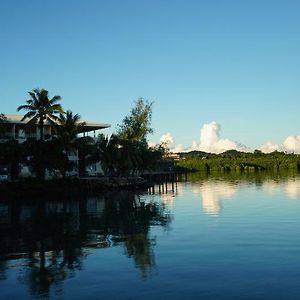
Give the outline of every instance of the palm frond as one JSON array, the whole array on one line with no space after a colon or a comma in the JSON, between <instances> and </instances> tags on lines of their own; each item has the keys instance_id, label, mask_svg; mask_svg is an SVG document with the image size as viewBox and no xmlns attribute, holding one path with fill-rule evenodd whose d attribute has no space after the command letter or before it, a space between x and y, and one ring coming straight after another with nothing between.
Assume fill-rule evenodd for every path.
<instances>
[{"instance_id":1,"label":"palm frond","mask_svg":"<svg viewBox=\"0 0 300 300\"><path fill-rule=\"evenodd\" d=\"M17 111L24 110L22 109L27 110L34 110L34 107L31 105L22 105L18 107L17 110Z\"/></svg>"},{"instance_id":2,"label":"palm frond","mask_svg":"<svg viewBox=\"0 0 300 300\"><path fill-rule=\"evenodd\" d=\"M38 117L36 113L37 112L31 111L29 111L29 112L25 114L21 120L22 122L26 120L27 119L31 119L36 117L36 118Z\"/></svg>"},{"instance_id":3,"label":"palm frond","mask_svg":"<svg viewBox=\"0 0 300 300\"><path fill-rule=\"evenodd\" d=\"M50 111L56 113L64 113L64 111L61 105L59 104L54 104L48 107L49 112Z\"/></svg>"},{"instance_id":4,"label":"palm frond","mask_svg":"<svg viewBox=\"0 0 300 300\"><path fill-rule=\"evenodd\" d=\"M36 125L37 121L38 123L38 118L39 117L35 116L31 118L30 119L27 123L29 125ZM24 115L23 119L25 117Z\"/></svg>"},{"instance_id":5,"label":"palm frond","mask_svg":"<svg viewBox=\"0 0 300 300\"><path fill-rule=\"evenodd\" d=\"M33 92L31 92L31 91L27 93L31 96L32 100L31 100L27 100L30 101L35 100L33 101L38 101L37 97L35 96L39 93Z\"/></svg>"},{"instance_id":6,"label":"palm frond","mask_svg":"<svg viewBox=\"0 0 300 300\"><path fill-rule=\"evenodd\" d=\"M56 96L53 97L53 98L49 100L49 103L52 105L56 103L62 99L61 96L56 95Z\"/></svg>"}]
</instances>

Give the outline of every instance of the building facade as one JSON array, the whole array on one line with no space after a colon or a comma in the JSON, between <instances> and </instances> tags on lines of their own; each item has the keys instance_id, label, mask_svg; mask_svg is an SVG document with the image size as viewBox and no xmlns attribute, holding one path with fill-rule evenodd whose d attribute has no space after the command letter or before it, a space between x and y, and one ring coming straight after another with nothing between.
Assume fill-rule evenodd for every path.
<instances>
[{"instance_id":1,"label":"building facade","mask_svg":"<svg viewBox=\"0 0 300 300\"><path fill-rule=\"evenodd\" d=\"M40 133L39 126L28 126L27 121L22 121L23 115L5 115L6 120L0 124L1 128L0 135L0 144L10 139L16 140L18 143L22 143L31 138L39 140L40 138ZM91 136L95 138L98 131L112 126L109 124L94 122L87 121L83 121L85 125L81 126L78 135L81 136ZM76 149L68 152L68 159L73 162L74 168L70 171L68 175L73 176L78 176L78 163L79 161L78 152ZM0 181L9 179L9 166L5 165L0 165ZM33 175L31 172L29 167L24 164L21 164L19 174L20 177L29 177ZM49 124L44 124L44 139L50 139L54 134L53 127ZM87 168L87 173L90 173L90 175L96 175L97 171L101 173L101 167L98 163Z\"/></svg>"}]
</instances>

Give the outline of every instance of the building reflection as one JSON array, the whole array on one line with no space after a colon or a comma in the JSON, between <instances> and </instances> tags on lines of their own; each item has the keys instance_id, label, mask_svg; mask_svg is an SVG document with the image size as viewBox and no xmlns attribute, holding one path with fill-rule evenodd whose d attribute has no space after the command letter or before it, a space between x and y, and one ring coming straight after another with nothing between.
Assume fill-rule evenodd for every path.
<instances>
[{"instance_id":1,"label":"building reflection","mask_svg":"<svg viewBox=\"0 0 300 300\"><path fill-rule=\"evenodd\" d=\"M27 284L32 295L47 297L52 286L58 294L62 288L62 283L65 279L73 276L83 268L85 258L91 250L117 246L124 246L124 252L129 258L133 259L142 277L146 277L155 263L154 256L155 241L148 236L151 225L167 226L170 219L163 206L152 202L148 203L137 195L129 192L116 192L97 197L90 197L83 199L44 200L40 199L30 204L25 204L15 201L0 204L0 280L6 278L6 263L21 258L23 266L19 281Z\"/></svg>"}]
</instances>

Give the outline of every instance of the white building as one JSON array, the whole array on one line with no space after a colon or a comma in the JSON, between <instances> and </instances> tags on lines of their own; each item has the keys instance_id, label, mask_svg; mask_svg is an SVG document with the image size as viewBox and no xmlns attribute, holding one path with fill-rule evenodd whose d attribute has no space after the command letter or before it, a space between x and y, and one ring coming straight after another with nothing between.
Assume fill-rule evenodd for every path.
<instances>
[{"instance_id":1,"label":"white building","mask_svg":"<svg viewBox=\"0 0 300 300\"><path fill-rule=\"evenodd\" d=\"M28 120L22 121L23 115L5 115L6 121L0 125L5 130L1 130L0 142L4 142L8 139L14 139L21 143L25 141L29 138L40 139L40 130L38 125L32 127L27 124ZM91 134L93 138L96 137L97 131L103 129L107 128L111 126L110 124L87 121L82 121L86 124L80 128L79 135L86 136ZM53 127L49 124L44 124L44 139L50 138L53 133ZM78 165L78 151L74 151L69 153L69 160L73 161L75 162L74 166ZM24 165L20 167L20 176L31 176L29 168ZM90 166L89 168L91 175L96 175L96 173L101 171L101 168L99 164L94 165L96 166ZM73 171L70 175L78 175L78 168L75 167ZM3 173L3 166L0 180L6 176Z\"/></svg>"}]
</instances>

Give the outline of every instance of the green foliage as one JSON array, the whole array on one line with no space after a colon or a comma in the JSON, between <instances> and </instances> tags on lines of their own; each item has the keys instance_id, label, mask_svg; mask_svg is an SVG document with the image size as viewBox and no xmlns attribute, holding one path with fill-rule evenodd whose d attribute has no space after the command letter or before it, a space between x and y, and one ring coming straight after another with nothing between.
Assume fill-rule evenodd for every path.
<instances>
[{"instance_id":1,"label":"green foliage","mask_svg":"<svg viewBox=\"0 0 300 300\"><path fill-rule=\"evenodd\" d=\"M79 176L85 176L86 174L86 167L88 164L93 162L92 157L93 152L94 154L95 143L94 139L88 136L83 136L85 137L77 137L75 141L74 140L74 145L76 148L78 152L78 158L79 160L78 164L79 172Z\"/></svg>"},{"instance_id":2,"label":"green foliage","mask_svg":"<svg viewBox=\"0 0 300 300\"><path fill-rule=\"evenodd\" d=\"M129 115L124 118L123 123L119 127L116 134L114 134L109 138L103 135L99 135L96 142L93 155L94 161L100 161L105 172L105 173L113 175L132 175L144 170L154 169L157 163L162 157L163 154L162 149L149 148L147 142L147 135L153 132L153 130L150 126L152 113L152 103L144 102L143 98L139 98L135 103L134 107L131 111Z\"/></svg>"},{"instance_id":3,"label":"green foliage","mask_svg":"<svg viewBox=\"0 0 300 300\"><path fill-rule=\"evenodd\" d=\"M0 113L0 123L4 123L8 121L7 120L6 116L2 113Z\"/></svg>"},{"instance_id":4,"label":"green foliage","mask_svg":"<svg viewBox=\"0 0 300 300\"><path fill-rule=\"evenodd\" d=\"M15 179L18 177L19 171L19 164L23 162L24 160L24 147L21 145L15 140L10 139L0 144L0 164L5 165L9 165L10 167L10 175L11 179Z\"/></svg>"},{"instance_id":5,"label":"green foliage","mask_svg":"<svg viewBox=\"0 0 300 300\"><path fill-rule=\"evenodd\" d=\"M152 108L153 102L149 103L150 102L145 102L143 98L138 98L133 109L131 111L129 115L124 118L122 123L119 127L117 131L117 136L123 140L140 141L145 142L147 139L147 135L153 133L153 129L151 127Z\"/></svg>"},{"instance_id":6,"label":"green foliage","mask_svg":"<svg viewBox=\"0 0 300 300\"><path fill-rule=\"evenodd\" d=\"M7 119L5 115L2 113L0 113L0 135L5 133L6 131L5 123L7 123Z\"/></svg>"},{"instance_id":7,"label":"green foliage","mask_svg":"<svg viewBox=\"0 0 300 300\"><path fill-rule=\"evenodd\" d=\"M89 137L78 137L78 133L83 132L85 123L80 121L80 116L69 111L63 112L61 105L56 102L61 100L61 96L55 96L51 99L48 98L48 91L43 89L36 89L29 93L31 99L27 100L25 105L19 106L17 110L25 110L28 112L23 116L22 120L28 120L27 126L38 126L40 130L40 140L32 139L28 139L22 144L18 145L17 141L12 141L14 145L8 144L0 149L0 160L7 164L14 164L18 168L21 163L27 165L38 179L45 179L46 173L49 172L53 175L57 175L62 174L64 178L74 165L69 158L70 152L75 151L78 153L79 161L79 172L81 176L85 176L85 166L89 163L94 163L101 162L103 168L106 174L117 175L132 175L137 174L144 170L150 170L156 168L159 161L162 160L165 150L161 147L148 148L147 139L147 135L153 132L151 126L152 108L152 104L140 98L136 101L134 106L129 115L125 117L122 123L117 130L117 134L113 134L110 138L100 134L96 140ZM50 125L52 129L53 134L50 139L44 139L44 128L45 124ZM0 118L1 123L5 123L5 117L1 113ZM15 153L14 158L8 155ZM17 150L22 152L16 154Z\"/></svg>"},{"instance_id":8,"label":"green foliage","mask_svg":"<svg viewBox=\"0 0 300 300\"><path fill-rule=\"evenodd\" d=\"M49 100L48 95L48 91L44 89L36 89L31 92L28 92L31 98L31 99L27 100L25 105L22 105L17 108L17 111L24 110L29 111L23 116L22 121L28 119L28 124L33 125L38 124L40 128L40 139L43 140L44 138L43 129L45 122L52 123L57 119L56 114L64 112L60 104L56 103L61 100L61 96L55 96Z\"/></svg>"},{"instance_id":9,"label":"green foliage","mask_svg":"<svg viewBox=\"0 0 300 300\"><path fill-rule=\"evenodd\" d=\"M63 114L59 114L59 116L53 124L53 128L55 133L54 139L58 144L61 148L64 159L62 164L59 169L62 171L63 177L65 177L67 172L71 169L72 165L69 159L69 151L77 150L78 143L77 141L78 137L76 137L86 123L80 121L80 114L74 114L69 110Z\"/></svg>"},{"instance_id":10,"label":"green foliage","mask_svg":"<svg viewBox=\"0 0 300 300\"><path fill-rule=\"evenodd\" d=\"M58 144L55 140L49 141L42 141L34 139L29 139L22 144L24 148L24 155L26 158L25 163L30 167L31 171L35 174L38 179L44 179L45 177L46 170L53 175L57 175L57 171L63 170L65 162L65 157Z\"/></svg>"},{"instance_id":11,"label":"green foliage","mask_svg":"<svg viewBox=\"0 0 300 300\"><path fill-rule=\"evenodd\" d=\"M123 139L116 135L113 135L109 138L101 133L96 140L93 157L94 157L94 161L101 161L103 169L107 174L122 175L132 175L140 171L154 169L158 161L162 159L163 153L161 149L155 148L149 148L146 142L142 142L133 140L129 140Z\"/></svg>"},{"instance_id":12,"label":"green foliage","mask_svg":"<svg viewBox=\"0 0 300 300\"><path fill-rule=\"evenodd\" d=\"M299 173L295 170L289 169L281 169L277 170L272 170L261 172L257 172L245 171L241 172L239 171L225 172L215 171L207 172L201 171L188 173L188 181L195 182L211 180L216 181L221 181L230 183L235 184L238 182L253 183L257 186L262 186L264 182L272 181L279 182L283 180L287 180L295 177Z\"/></svg>"},{"instance_id":13,"label":"green foliage","mask_svg":"<svg viewBox=\"0 0 300 300\"><path fill-rule=\"evenodd\" d=\"M181 154L181 160L177 162L177 166L200 171L218 171L222 170L226 171L235 170L239 171L248 170L252 170L256 171L261 170L269 170L288 169L299 170L300 166L300 155L292 154L288 154L276 151L272 153L266 154L256 150L254 153L246 153L235 151L228 151L221 154L213 154L198 152L189 153L185 154Z\"/></svg>"}]
</instances>

